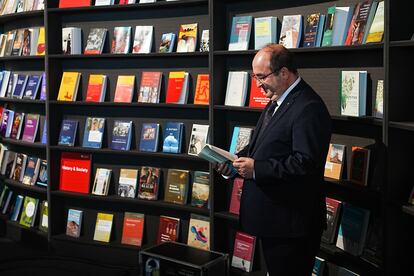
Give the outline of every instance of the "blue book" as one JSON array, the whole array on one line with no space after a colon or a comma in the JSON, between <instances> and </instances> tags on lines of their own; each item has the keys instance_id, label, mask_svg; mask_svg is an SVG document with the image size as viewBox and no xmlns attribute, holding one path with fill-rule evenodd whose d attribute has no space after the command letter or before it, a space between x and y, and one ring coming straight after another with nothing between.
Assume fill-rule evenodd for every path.
<instances>
[{"instance_id":1,"label":"blue book","mask_svg":"<svg viewBox=\"0 0 414 276\"><path fill-rule=\"evenodd\" d=\"M37 93L38 92L42 77L40 76L42 75L30 75L28 79L27 85L25 90L23 98L25 99L29 99L33 100L36 99Z\"/></svg>"},{"instance_id":2,"label":"blue book","mask_svg":"<svg viewBox=\"0 0 414 276\"><path fill-rule=\"evenodd\" d=\"M315 259L314 268L313 266L312 276L323 276L324 274L325 260L321 258L316 256Z\"/></svg>"},{"instance_id":3,"label":"blue book","mask_svg":"<svg viewBox=\"0 0 414 276\"><path fill-rule=\"evenodd\" d=\"M46 144L47 142L47 120L45 119L44 121L42 133L41 142L42 144Z\"/></svg>"},{"instance_id":4,"label":"blue book","mask_svg":"<svg viewBox=\"0 0 414 276\"><path fill-rule=\"evenodd\" d=\"M129 150L130 148L132 132L132 121L115 121L114 124L112 132L111 149L118 150Z\"/></svg>"},{"instance_id":5,"label":"blue book","mask_svg":"<svg viewBox=\"0 0 414 276\"><path fill-rule=\"evenodd\" d=\"M28 75L24 75L18 74L16 83L12 94L12 98L16 98L20 99L23 97L23 93L24 93L28 78Z\"/></svg>"},{"instance_id":6,"label":"blue book","mask_svg":"<svg viewBox=\"0 0 414 276\"><path fill-rule=\"evenodd\" d=\"M39 158L35 157L28 157L27 163L25 171L23 178L22 183L26 185L34 185L37 180L37 175L39 168L40 161Z\"/></svg>"},{"instance_id":7,"label":"blue book","mask_svg":"<svg viewBox=\"0 0 414 276\"><path fill-rule=\"evenodd\" d=\"M168 153L181 153L181 149L183 133L184 124L179 122L167 122L165 126L164 132L163 147L163 152Z\"/></svg>"},{"instance_id":8,"label":"blue book","mask_svg":"<svg viewBox=\"0 0 414 276\"><path fill-rule=\"evenodd\" d=\"M10 209L9 207L11 206L10 204L12 200L14 192L13 190L9 190L9 193L8 193L3 206L2 213L4 215L8 213Z\"/></svg>"},{"instance_id":9,"label":"blue book","mask_svg":"<svg viewBox=\"0 0 414 276\"><path fill-rule=\"evenodd\" d=\"M86 120L82 146L84 147L93 148L101 148L102 146L102 142L104 131L105 122L105 118L88 117Z\"/></svg>"},{"instance_id":10,"label":"blue book","mask_svg":"<svg viewBox=\"0 0 414 276\"><path fill-rule=\"evenodd\" d=\"M67 224L66 231L66 235L74 237L78 237L80 236L82 223L83 211L74 209L69 209L68 211Z\"/></svg>"},{"instance_id":11,"label":"blue book","mask_svg":"<svg viewBox=\"0 0 414 276\"><path fill-rule=\"evenodd\" d=\"M351 7L336 7L335 13L334 17L335 17L333 24L332 43L333 46L340 46L345 44L345 42L347 35L350 23L352 19L354 7L350 6Z\"/></svg>"},{"instance_id":12,"label":"blue book","mask_svg":"<svg viewBox=\"0 0 414 276\"><path fill-rule=\"evenodd\" d=\"M327 16L323 15L320 15L319 22L319 24L317 34L315 47L320 47L322 42L323 30L324 32L325 18Z\"/></svg>"},{"instance_id":13,"label":"blue book","mask_svg":"<svg viewBox=\"0 0 414 276\"><path fill-rule=\"evenodd\" d=\"M250 38L252 23L252 16L236 16L232 18L232 25L231 32L228 49L230 51L244 50L248 50Z\"/></svg>"},{"instance_id":14,"label":"blue book","mask_svg":"<svg viewBox=\"0 0 414 276\"><path fill-rule=\"evenodd\" d=\"M47 173L47 160L40 160L40 165L38 177L36 184L43 187L47 187L48 178Z\"/></svg>"},{"instance_id":15,"label":"blue book","mask_svg":"<svg viewBox=\"0 0 414 276\"><path fill-rule=\"evenodd\" d=\"M229 152L233 154L236 154L249 144L253 130L253 128L251 127L245 127L235 126L233 132L230 148Z\"/></svg>"},{"instance_id":16,"label":"blue book","mask_svg":"<svg viewBox=\"0 0 414 276\"><path fill-rule=\"evenodd\" d=\"M161 53L172 52L174 48L176 35L173 33L164 33L163 35L162 33L161 41L159 49L160 54Z\"/></svg>"},{"instance_id":17,"label":"blue book","mask_svg":"<svg viewBox=\"0 0 414 276\"><path fill-rule=\"evenodd\" d=\"M155 123L144 123L142 126L141 136L139 148L140 151L149 152L156 152L158 148L159 127L159 124Z\"/></svg>"},{"instance_id":18,"label":"blue book","mask_svg":"<svg viewBox=\"0 0 414 276\"><path fill-rule=\"evenodd\" d=\"M62 122L61 129L60 131L58 145L74 146L76 138L77 129L78 125L78 121L74 120L63 120Z\"/></svg>"},{"instance_id":19,"label":"blue book","mask_svg":"<svg viewBox=\"0 0 414 276\"><path fill-rule=\"evenodd\" d=\"M44 71L42 74L41 91L40 96L40 100L46 100L46 76Z\"/></svg>"},{"instance_id":20,"label":"blue book","mask_svg":"<svg viewBox=\"0 0 414 276\"><path fill-rule=\"evenodd\" d=\"M15 203L10 219L12 221L17 221L19 216L21 207L23 202L24 197L21 195L17 195L15 202Z\"/></svg>"}]
</instances>

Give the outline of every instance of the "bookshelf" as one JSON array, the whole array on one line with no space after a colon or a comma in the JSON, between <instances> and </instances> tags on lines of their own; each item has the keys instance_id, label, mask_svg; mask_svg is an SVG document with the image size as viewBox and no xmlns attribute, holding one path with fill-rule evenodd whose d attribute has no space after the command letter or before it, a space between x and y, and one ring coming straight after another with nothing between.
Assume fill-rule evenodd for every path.
<instances>
[{"instance_id":1,"label":"bookshelf","mask_svg":"<svg viewBox=\"0 0 414 276\"><path fill-rule=\"evenodd\" d=\"M180 218L179 242L186 242L191 213L208 216L211 224L211 250L232 254L235 234L238 229L239 217L228 212L233 183L216 174L208 163L187 153L192 123L210 124L210 143L223 148L229 147L234 126L255 126L262 110L245 107L230 107L224 105L228 71L241 70L251 72L251 62L257 51L253 49L253 32L248 51L227 51L233 16L250 15L254 17L277 16L280 22L284 15L300 14L304 16L317 12L326 13L328 6L354 6L358 0L298 0L290 1L207 0L157 1L156 3L58 9L59 0L47 1L45 11L34 11L0 16L0 31L4 33L12 29L44 25L46 29L46 56L0 57L1 70L47 72L47 101L0 98L0 104L27 113L38 113L48 118L48 144L30 143L1 137L0 142L18 151L46 158L49 164L49 186L47 190L28 187L4 178L0 180L17 191L49 201L49 233L39 234L56 254L82 257L103 263L137 269L139 248L120 244L124 211L145 213L144 247L155 244L160 214ZM327 196L371 210L371 219L380 219L384 235L380 241L383 252L378 263L340 251L333 245L321 244L319 255L327 261L329 269L334 270L331 264L345 267L363 275L376 275L401 274L412 270L409 258L413 238L414 218L405 207L412 185L407 179L407 172L411 170L412 142L414 137L414 117L410 111L414 96L411 92L411 72L406 65L413 57L414 44L411 39L414 22L407 21L413 4L385 0L385 35L383 42L357 46L339 46L292 49L296 56L300 74L322 97L331 113L333 124L332 142L348 145L347 164L350 165L350 146L374 145L376 157L372 164L369 187L361 187L344 180L325 179ZM186 205L177 205L164 202L162 190L158 202L116 197L116 184L120 168L137 168L141 166L162 167L164 184L168 168L210 171L210 209L201 209ZM60 156L63 151L92 154L91 184L97 167L112 168L113 174L108 197L59 191ZM157 122L163 128L167 121L181 121L185 126L182 154L153 153L139 152L138 147L142 122ZM341 116L339 110L339 80L341 70L367 70L369 75L368 84L367 116L357 118ZM162 33L177 32L181 23L198 23L200 41L201 30L210 29L210 52L205 53L190 53L157 53ZM109 54L114 26L154 25L154 38L151 54ZM90 28L103 27L109 29L102 55L62 55L61 50L61 30L65 27L82 27L82 48L84 50ZM165 104L168 72L183 70L191 73L188 105ZM162 80L160 104L137 104L137 90L143 71L161 71L164 76ZM81 148L86 117L105 117L106 122L102 149ZM109 147L113 122L119 119L132 120L134 125L130 151L113 150ZM76 102L56 101L62 75L66 71L79 71L82 75ZM105 101L101 103L85 102L88 78L93 73L108 75L108 88ZM99 211L115 214L110 244L92 241L96 215ZM122 74L134 74L136 79L132 103L113 103L117 76ZM202 73L210 73L210 106L193 105L196 75ZM74 239L65 235L67 212L71 208L83 210L85 215L81 239ZM74 147L59 146L57 142L62 119L79 119L76 142ZM384 78L384 119L371 117L376 82ZM231 268L232 275L266 275L264 263L258 242L252 273L244 273ZM1 215L2 226L14 225ZM31 235L38 233L32 229Z\"/></svg>"}]
</instances>

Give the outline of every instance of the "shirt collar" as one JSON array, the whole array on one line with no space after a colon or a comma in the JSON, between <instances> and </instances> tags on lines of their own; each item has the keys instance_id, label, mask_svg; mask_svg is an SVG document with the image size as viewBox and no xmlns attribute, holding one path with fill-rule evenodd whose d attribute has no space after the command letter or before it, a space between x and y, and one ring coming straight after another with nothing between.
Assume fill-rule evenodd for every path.
<instances>
[{"instance_id":1,"label":"shirt collar","mask_svg":"<svg viewBox=\"0 0 414 276\"><path fill-rule=\"evenodd\" d=\"M300 75L295 81L295 82L290 85L285 91L276 101L278 106L280 106L288 95L297 85L301 80L301 79Z\"/></svg>"}]
</instances>

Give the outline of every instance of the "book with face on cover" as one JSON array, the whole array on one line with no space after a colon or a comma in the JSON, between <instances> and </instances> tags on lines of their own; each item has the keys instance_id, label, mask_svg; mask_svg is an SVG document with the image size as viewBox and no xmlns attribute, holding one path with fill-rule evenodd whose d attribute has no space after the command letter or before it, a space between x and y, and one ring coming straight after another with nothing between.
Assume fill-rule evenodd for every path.
<instances>
[{"instance_id":1,"label":"book with face on cover","mask_svg":"<svg viewBox=\"0 0 414 276\"><path fill-rule=\"evenodd\" d=\"M132 133L132 121L125 121L115 120L113 126L112 133L111 146L110 144L111 149L118 150L128 150L130 149Z\"/></svg>"},{"instance_id":2,"label":"book with face on cover","mask_svg":"<svg viewBox=\"0 0 414 276\"><path fill-rule=\"evenodd\" d=\"M118 184L118 195L122 197L134 198L136 194L137 186L138 170L136 169L131 169L121 168L120 170L120 174Z\"/></svg>"},{"instance_id":3,"label":"book with face on cover","mask_svg":"<svg viewBox=\"0 0 414 276\"><path fill-rule=\"evenodd\" d=\"M129 26L127 27L115 27L111 46L111 53L114 54L125 54L129 53L130 44L131 36L131 27Z\"/></svg>"},{"instance_id":4,"label":"book with face on cover","mask_svg":"<svg viewBox=\"0 0 414 276\"><path fill-rule=\"evenodd\" d=\"M27 161L27 165L25 170L23 178L22 183L26 185L30 185L32 186L36 183L39 170L40 166L40 158L34 157L28 157Z\"/></svg>"},{"instance_id":5,"label":"book with face on cover","mask_svg":"<svg viewBox=\"0 0 414 276\"><path fill-rule=\"evenodd\" d=\"M20 139L21 132L21 128L22 130L25 115L24 113L20 113L16 112L14 117L12 129L10 134L10 138L15 139Z\"/></svg>"},{"instance_id":6,"label":"book with face on cover","mask_svg":"<svg viewBox=\"0 0 414 276\"><path fill-rule=\"evenodd\" d=\"M27 161L27 155L22 153L17 153L16 157L14 160L13 166L9 177L10 179L21 182L23 180L24 172L26 167Z\"/></svg>"},{"instance_id":7,"label":"book with face on cover","mask_svg":"<svg viewBox=\"0 0 414 276\"><path fill-rule=\"evenodd\" d=\"M157 200L158 198L161 174L161 170L160 168L152 167L142 167L140 172L139 183L138 194L138 198L142 199L151 200Z\"/></svg>"},{"instance_id":8,"label":"book with face on cover","mask_svg":"<svg viewBox=\"0 0 414 276\"><path fill-rule=\"evenodd\" d=\"M142 127L140 143L139 144L139 149L140 151L151 152L156 152L158 148L159 127L159 123L143 123Z\"/></svg>"},{"instance_id":9,"label":"book with face on cover","mask_svg":"<svg viewBox=\"0 0 414 276\"><path fill-rule=\"evenodd\" d=\"M146 72L142 72L138 98L138 102L145 103L159 103L161 88L162 76L163 76L162 72L148 72L144 71Z\"/></svg>"},{"instance_id":10,"label":"book with face on cover","mask_svg":"<svg viewBox=\"0 0 414 276\"><path fill-rule=\"evenodd\" d=\"M82 224L83 212L82 210L70 209L69 208L68 212L66 230L66 235L77 238L80 237Z\"/></svg>"},{"instance_id":11,"label":"book with face on cover","mask_svg":"<svg viewBox=\"0 0 414 276\"><path fill-rule=\"evenodd\" d=\"M192 129L188 151L188 154L191 155L197 156L201 151L204 147L207 141L208 137L209 125L193 124Z\"/></svg>"},{"instance_id":12,"label":"book with face on cover","mask_svg":"<svg viewBox=\"0 0 414 276\"><path fill-rule=\"evenodd\" d=\"M102 143L105 125L105 118L89 117L86 120L84 133L82 146L84 147L93 148L100 148L102 147Z\"/></svg>"}]
</instances>

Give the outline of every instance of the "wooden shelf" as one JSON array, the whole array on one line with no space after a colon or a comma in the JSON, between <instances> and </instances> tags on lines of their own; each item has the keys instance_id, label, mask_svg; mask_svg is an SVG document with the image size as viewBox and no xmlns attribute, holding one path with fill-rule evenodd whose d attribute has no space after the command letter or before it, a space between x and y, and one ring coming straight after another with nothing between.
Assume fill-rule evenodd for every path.
<instances>
[{"instance_id":1,"label":"wooden shelf","mask_svg":"<svg viewBox=\"0 0 414 276\"><path fill-rule=\"evenodd\" d=\"M43 17L44 11L42 10L37 10L35 11L31 11L16 13L8 14L0 16L0 24L4 24L13 21L24 19L36 17Z\"/></svg>"},{"instance_id":2,"label":"wooden shelf","mask_svg":"<svg viewBox=\"0 0 414 276\"><path fill-rule=\"evenodd\" d=\"M184 153L175 154L173 153L151 152L142 152L135 150L114 150L107 148L98 149L82 147L76 146L77 147L65 146L50 146L51 151L65 151L69 152L92 153L97 154L118 155L129 155L143 157L151 157L164 158L191 161L205 163L208 162L196 156L189 155Z\"/></svg>"},{"instance_id":3,"label":"wooden shelf","mask_svg":"<svg viewBox=\"0 0 414 276\"><path fill-rule=\"evenodd\" d=\"M150 206L156 208L165 209L169 209L187 212L203 215L209 216L210 210L204 208L200 208L192 206L187 204L183 205L166 202L162 200L150 201L152 200L144 200L136 198L128 198L117 196L118 195L99 196L91 194L85 194L72 192L60 191L51 191L51 196L61 197L74 198L84 200L93 200L121 204L129 204L145 206Z\"/></svg>"},{"instance_id":4,"label":"wooden shelf","mask_svg":"<svg viewBox=\"0 0 414 276\"><path fill-rule=\"evenodd\" d=\"M50 14L85 13L102 12L111 12L127 10L150 10L152 9L157 10L161 8L182 7L200 5L208 5L208 0L187 0L185 1L174 1L168 2L164 1L152 3L139 4L119 5L94 6L83 7L69 8L50 8L46 11Z\"/></svg>"},{"instance_id":5,"label":"wooden shelf","mask_svg":"<svg viewBox=\"0 0 414 276\"><path fill-rule=\"evenodd\" d=\"M43 144L39 142L35 142L33 143L15 139L7 138L0 137L0 141L7 144L11 144L26 147L42 149L46 149L46 144Z\"/></svg>"}]
</instances>

